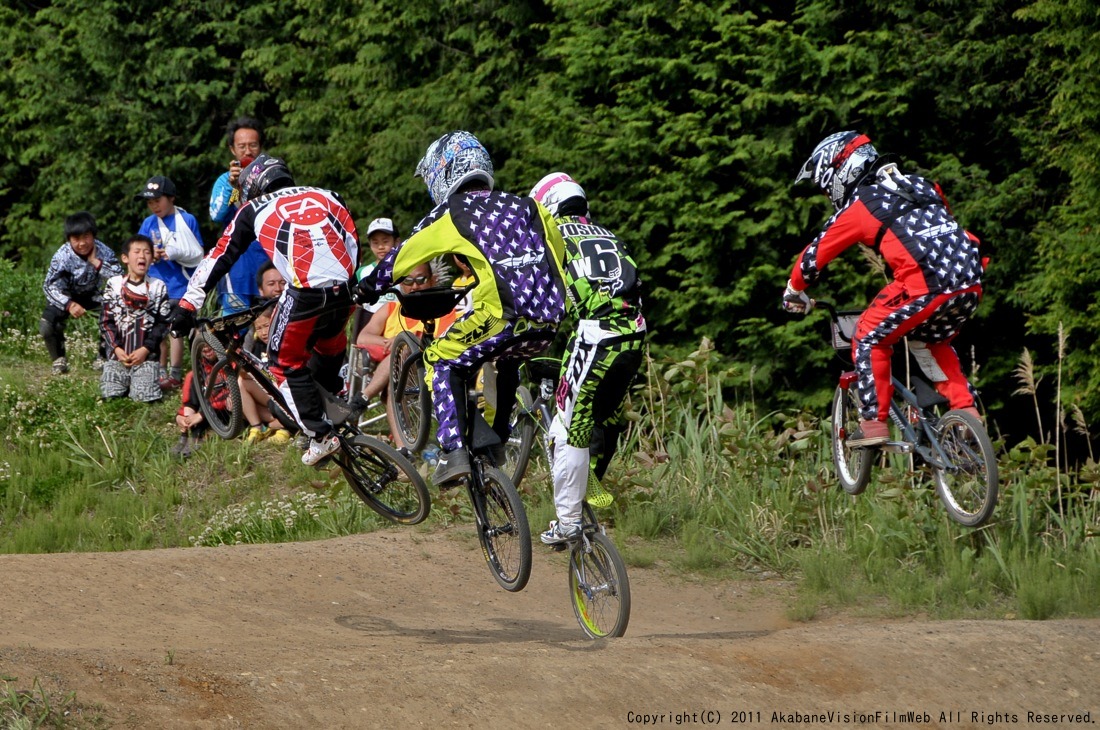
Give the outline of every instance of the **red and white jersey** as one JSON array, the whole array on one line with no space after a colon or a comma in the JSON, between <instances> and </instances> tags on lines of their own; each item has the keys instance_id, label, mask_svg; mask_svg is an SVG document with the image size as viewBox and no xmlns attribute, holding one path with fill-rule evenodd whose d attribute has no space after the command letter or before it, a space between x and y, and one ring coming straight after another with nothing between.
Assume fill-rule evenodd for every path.
<instances>
[{"instance_id":1,"label":"red and white jersey","mask_svg":"<svg viewBox=\"0 0 1100 730\"><path fill-rule=\"evenodd\" d=\"M291 287L298 289L314 289L330 287L351 280L358 263L359 245L355 223L339 195L319 188L295 186L281 189L256 199L241 207L215 246L200 263L192 277L183 299L197 310L201 307L206 295L228 271L254 240L258 241L277 269Z\"/></svg>"}]
</instances>

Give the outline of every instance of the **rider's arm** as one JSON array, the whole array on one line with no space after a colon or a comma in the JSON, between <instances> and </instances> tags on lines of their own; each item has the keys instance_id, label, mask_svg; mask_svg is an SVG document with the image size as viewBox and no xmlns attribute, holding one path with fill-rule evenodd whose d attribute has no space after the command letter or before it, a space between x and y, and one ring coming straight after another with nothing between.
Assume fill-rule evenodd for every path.
<instances>
[{"instance_id":1,"label":"rider's arm","mask_svg":"<svg viewBox=\"0 0 1100 730\"><path fill-rule=\"evenodd\" d=\"M181 307L195 311L201 308L206 296L229 271L233 265L251 245L257 236L254 230L256 211L254 204L247 204L240 209L217 243L199 264L189 282L188 288L180 302Z\"/></svg>"},{"instance_id":2,"label":"rider's arm","mask_svg":"<svg viewBox=\"0 0 1100 730\"><path fill-rule=\"evenodd\" d=\"M857 243L873 241L881 224L868 210L862 201L856 199L831 218L817 238L802 251L791 272L790 285L795 291L803 291L816 281L824 267L844 251Z\"/></svg>"}]
</instances>

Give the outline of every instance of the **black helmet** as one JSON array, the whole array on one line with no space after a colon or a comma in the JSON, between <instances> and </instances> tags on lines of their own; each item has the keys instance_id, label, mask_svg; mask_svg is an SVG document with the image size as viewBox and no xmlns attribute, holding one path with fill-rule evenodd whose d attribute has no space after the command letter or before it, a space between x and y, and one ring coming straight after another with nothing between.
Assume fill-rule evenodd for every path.
<instances>
[{"instance_id":1,"label":"black helmet","mask_svg":"<svg viewBox=\"0 0 1100 730\"><path fill-rule=\"evenodd\" d=\"M262 153L245 168L240 172L240 187L242 201L247 202L259 197L264 194L294 184L293 178L285 162L281 159Z\"/></svg>"}]
</instances>

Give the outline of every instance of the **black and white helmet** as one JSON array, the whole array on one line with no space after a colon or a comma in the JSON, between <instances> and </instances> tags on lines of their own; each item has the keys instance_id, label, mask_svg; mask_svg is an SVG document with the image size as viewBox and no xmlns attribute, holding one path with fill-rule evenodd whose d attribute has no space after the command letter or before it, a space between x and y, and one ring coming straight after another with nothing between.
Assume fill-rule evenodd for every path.
<instances>
[{"instance_id":1,"label":"black and white helmet","mask_svg":"<svg viewBox=\"0 0 1100 730\"><path fill-rule=\"evenodd\" d=\"M459 130L443 135L432 143L417 166L415 176L422 177L435 204L440 204L467 182L473 180L481 180L492 190L494 183L494 173L492 161L487 150L472 133Z\"/></svg>"},{"instance_id":2,"label":"black and white helmet","mask_svg":"<svg viewBox=\"0 0 1100 730\"><path fill-rule=\"evenodd\" d=\"M856 183L870 168L879 156L868 136L852 131L845 131L831 135L820 142L803 166L794 182L796 183L809 179L829 197L837 211L844 206Z\"/></svg>"},{"instance_id":3,"label":"black and white helmet","mask_svg":"<svg viewBox=\"0 0 1100 730\"><path fill-rule=\"evenodd\" d=\"M247 202L259 197L268 192L294 184L293 178L283 159L272 157L263 152L245 168L240 173L240 187L242 201Z\"/></svg>"}]
</instances>

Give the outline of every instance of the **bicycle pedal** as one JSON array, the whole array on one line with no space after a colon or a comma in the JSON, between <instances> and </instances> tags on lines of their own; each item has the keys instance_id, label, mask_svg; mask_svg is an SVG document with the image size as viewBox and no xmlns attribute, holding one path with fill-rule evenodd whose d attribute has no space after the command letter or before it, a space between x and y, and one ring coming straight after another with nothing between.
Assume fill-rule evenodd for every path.
<instances>
[{"instance_id":1,"label":"bicycle pedal","mask_svg":"<svg viewBox=\"0 0 1100 730\"><path fill-rule=\"evenodd\" d=\"M913 452L913 444L905 441L888 441L879 447L883 452L899 454L908 454Z\"/></svg>"},{"instance_id":2,"label":"bicycle pedal","mask_svg":"<svg viewBox=\"0 0 1100 730\"><path fill-rule=\"evenodd\" d=\"M557 543L549 546L553 552L563 552L568 548L568 543Z\"/></svg>"}]
</instances>

